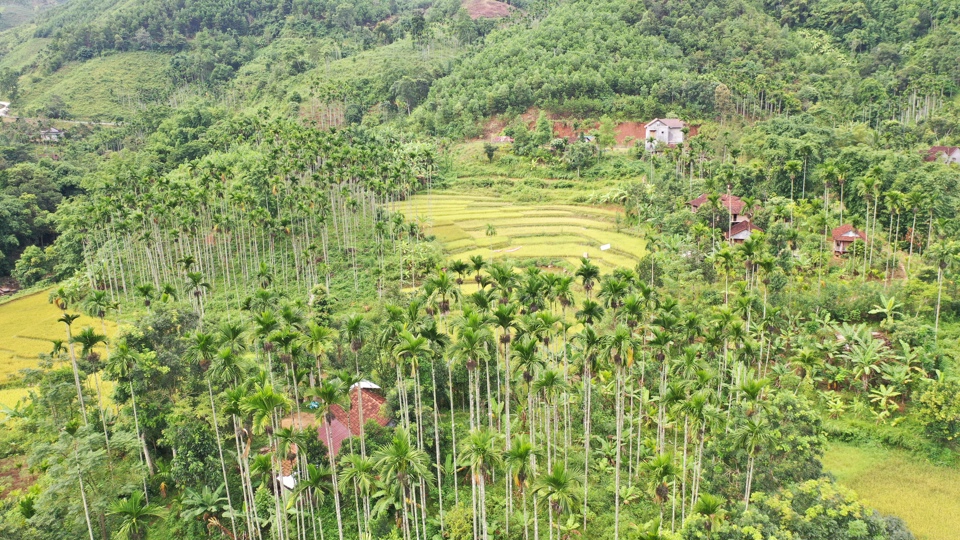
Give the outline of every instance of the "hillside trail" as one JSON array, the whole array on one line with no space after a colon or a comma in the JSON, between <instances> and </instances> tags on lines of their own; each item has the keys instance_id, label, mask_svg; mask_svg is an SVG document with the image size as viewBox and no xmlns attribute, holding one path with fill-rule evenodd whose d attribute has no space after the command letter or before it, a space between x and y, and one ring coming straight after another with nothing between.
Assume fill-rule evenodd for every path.
<instances>
[{"instance_id":1,"label":"hillside trail","mask_svg":"<svg viewBox=\"0 0 960 540\"><path fill-rule=\"evenodd\" d=\"M0 117L4 117L16 120L19 119L30 121L35 121L48 120L50 119L45 119L10 115L9 102L0 101ZM92 125L115 126L119 124L112 122L100 122L76 120L56 120L56 122L77 125Z\"/></svg>"}]
</instances>

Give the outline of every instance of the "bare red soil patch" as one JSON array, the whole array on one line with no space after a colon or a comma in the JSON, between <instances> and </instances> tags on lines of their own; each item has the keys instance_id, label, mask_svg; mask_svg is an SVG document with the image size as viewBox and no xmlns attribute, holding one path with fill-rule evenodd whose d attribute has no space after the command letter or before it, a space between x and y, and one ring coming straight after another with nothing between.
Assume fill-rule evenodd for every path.
<instances>
[{"instance_id":1,"label":"bare red soil patch","mask_svg":"<svg viewBox=\"0 0 960 540\"><path fill-rule=\"evenodd\" d=\"M0 460L0 500L4 499L12 490L25 490L36 481L36 477L30 474L25 464L26 459L22 456L15 456Z\"/></svg>"},{"instance_id":2,"label":"bare red soil patch","mask_svg":"<svg viewBox=\"0 0 960 540\"><path fill-rule=\"evenodd\" d=\"M472 19L487 18L500 18L509 16L513 8L506 3L495 0L465 0L464 7Z\"/></svg>"}]
</instances>

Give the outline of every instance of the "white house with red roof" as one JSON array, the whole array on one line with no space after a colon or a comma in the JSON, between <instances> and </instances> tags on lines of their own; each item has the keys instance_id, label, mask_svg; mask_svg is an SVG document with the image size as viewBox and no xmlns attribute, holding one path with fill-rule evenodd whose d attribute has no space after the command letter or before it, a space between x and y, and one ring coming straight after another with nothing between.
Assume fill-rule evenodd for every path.
<instances>
[{"instance_id":1,"label":"white house with red roof","mask_svg":"<svg viewBox=\"0 0 960 540\"><path fill-rule=\"evenodd\" d=\"M736 244L740 244L750 237L754 231L763 232L763 230L753 224L748 220L735 223L726 234L726 238Z\"/></svg>"},{"instance_id":2,"label":"white house with red roof","mask_svg":"<svg viewBox=\"0 0 960 540\"><path fill-rule=\"evenodd\" d=\"M855 229L851 224L844 224L832 230L832 237L834 245L834 250L835 254L840 255L847 253L850 247L858 239L867 242L867 236L862 232Z\"/></svg>"},{"instance_id":3,"label":"white house with red roof","mask_svg":"<svg viewBox=\"0 0 960 540\"><path fill-rule=\"evenodd\" d=\"M952 146L932 146L923 160L928 162L939 161L949 164L956 164L960 163L960 147Z\"/></svg>"}]
</instances>

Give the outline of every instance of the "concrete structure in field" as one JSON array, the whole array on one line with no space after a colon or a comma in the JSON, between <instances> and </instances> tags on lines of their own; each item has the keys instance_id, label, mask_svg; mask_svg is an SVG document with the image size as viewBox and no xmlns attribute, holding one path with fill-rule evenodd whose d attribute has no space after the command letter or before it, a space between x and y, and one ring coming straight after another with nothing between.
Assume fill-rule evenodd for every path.
<instances>
[{"instance_id":1,"label":"concrete structure in field","mask_svg":"<svg viewBox=\"0 0 960 540\"><path fill-rule=\"evenodd\" d=\"M351 436L359 436L361 432L361 426L372 420L382 426L387 426L392 423L383 410L386 399L382 394L379 386L366 379L350 387L350 410L346 411L338 405L332 405L331 410L332 418L329 422L329 433L327 419L323 420L317 428L318 437L325 445L329 443L334 454L338 453L343 442Z\"/></svg>"},{"instance_id":2,"label":"concrete structure in field","mask_svg":"<svg viewBox=\"0 0 960 540\"><path fill-rule=\"evenodd\" d=\"M726 234L726 238L736 244L740 244L742 243L751 236L753 231L763 232L761 228L754 226L748 219L734 224Z\"/></svg>"},{"instance_id":3,"label":"concrete structure in field","mask_svg":"<svg viewBox=\"0 0 960 540\"><path fill-rule=\"evenodd\" d=\"M41 140L47 142L57 142L64 134L64 132L54 127L45 130L41 130L40 134L41 136Z\"/></svg>"},{"instance_id":4,"label":"concrete structure in field","mask_svg":"<svg viewBox=\"0 0 960 540\"><path fill-rule=\"evenodd\" d=\"M847 253L850 248L857 239L867 242L867 237L863 232L856 230L851 224L844 224L832 230L832 237L834 245L834 250L835 254L840 255Z\"/></svg>"},{"instance_id":5,"label":"concrete structure in field","mask_svg":"<svg viewBox=\"0 0 960 540\"><path fill-rule=\"evenodd\" d=\"M745 205L739 197L730 195L723 194L719 196L719 207L727 210L730 215L732 223L737 223L749 221L749 217L743 213ZM709 199L708 194L704 193L695 199L688 202L688 204L694 213L698 212L700 207L708 203Z\"/></svg>"},{"instance_id":6,"label":"concrete structure in field","mask_svg":"<svg viewBox=\"0 0 960 540\"><path fill-rule=\"evenodd\" d=\"M960 147L952 146L953 147L941 146L932 146L924 158L924 161L931 162L939 160L948 164L956 164L960 163Z\"/></svg>"},{"instance_id":7,"label":"concrete structure in field","mask_svg":"<svg viewBox=\"0 0 960 540\"><path fill-rule=\"evenodd\" d=\"M682 120L676 119L654 119L645 125L645 146L648 151L654 151L660 148L676 146L684 141L684 129L686 125Z\"/></svg>"}]
</instances>

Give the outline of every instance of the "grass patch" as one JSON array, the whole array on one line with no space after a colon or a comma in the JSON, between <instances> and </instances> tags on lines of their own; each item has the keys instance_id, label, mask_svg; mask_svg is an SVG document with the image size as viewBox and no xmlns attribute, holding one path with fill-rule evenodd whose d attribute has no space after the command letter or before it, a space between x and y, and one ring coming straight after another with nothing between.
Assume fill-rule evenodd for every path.
<instances>
[{"instance_id":1,"label":"grass patch","mask_svg":"<svg viewBox=\"0 0 960 540\"><path fill-rule=\"evenodd\" d=\"M6 30L23 24L30 21L33 15L33 11L29 6L20 4L4 4L0 6L0 31Z\"/></svg>"},{"instance_id":2,"label":"grass patch","mask_svg":"<svg viewBox=\"0 0 960 540\"><path fill-rule=\"evenodd\" d=\"M52 40L49 38L31 38L15 46L5 54L0 55L0 69L7 68L16 70L20 70L32 64L46 45Z\"/></svg>"},{"instance_id":3,"label":"grass patch","mask_svg":"<svg viewBox=\"0 0 960 540\"><path fill-rule=\"evenodd\" d=\"M954 468L938 467L906 451L833 442L829 446L823 460L825 469L834 475L840 483L854 490L868 504L884 514L892 514L903 518L919 540L954 540L960 528L960 470Z\"/></svg>"},{"instance_id":4,"label":"grass patch","mask_svg":"<svg viewBox=\"0 0 960 540\"><path fill-rule=\"evenodd\" d=\"M70 63L48 77L32 82L25 79L20 80L23 86L22 95L12 107L19 114L23 115L43 106L55 95L63 99L70 114L77 118L95 118L112 119L134 111L139 105L141 99L150 99L149 94L164 95L171 84L167 73L170 57L165 54L149 52L125 52L81 62Z\"/></svg>"}]
</instances>

